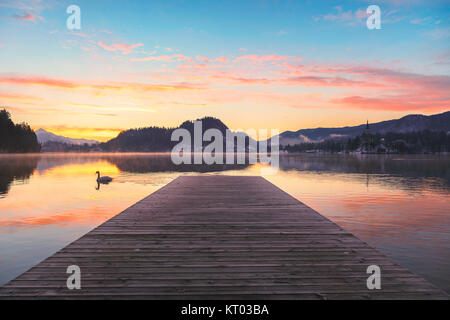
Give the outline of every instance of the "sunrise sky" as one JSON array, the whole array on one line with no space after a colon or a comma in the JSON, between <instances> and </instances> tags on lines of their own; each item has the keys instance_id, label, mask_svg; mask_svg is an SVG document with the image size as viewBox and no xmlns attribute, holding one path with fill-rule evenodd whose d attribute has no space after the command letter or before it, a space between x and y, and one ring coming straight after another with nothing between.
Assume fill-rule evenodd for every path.
<instances>
[{"instance_id":1,"label":"sunrise sky","mask_svg":"<svg viewBox=\"0 0 450 320\"><path fill-rule=\"evenodd\" d=\"M172 1L80 1L0 0L0 105L11 112L13 121L26 121L35 129L41 128L70 137L106 140L114 136L123 129L147 126L176 126L184 121L206 116L217 116L232 129L266 129L293 130L323 126L345 126L397 118L412 113L432 114L450 110L450 1L402 0L360 1ZM366 26L366 7L373 4L380 5L382 30L369 30ZM66 7L76 3L81 9L81 30L68 31Z\"/></svg>"}]
</instances>

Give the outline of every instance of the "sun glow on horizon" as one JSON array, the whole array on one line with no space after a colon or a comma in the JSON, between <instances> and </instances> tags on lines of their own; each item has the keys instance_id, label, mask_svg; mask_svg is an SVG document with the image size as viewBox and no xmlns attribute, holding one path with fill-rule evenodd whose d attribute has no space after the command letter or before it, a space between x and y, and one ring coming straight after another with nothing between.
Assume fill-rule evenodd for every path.
<instances>
[{"instance_id":1,"label":"sun glow on horizon","mask_svg":"<svg viewBox=\"0 0 450 320\"><path fill-rule=\"evenodd\" d=\"M104 128L68 128L52 127L48 127L42 126L44 127L34 128L34 130L41 128L56 135L62 136L75 139L82 139L95 140L101 142L105 142L111 139L116 137L124 129Z\"/></svg>"}]
</instances>

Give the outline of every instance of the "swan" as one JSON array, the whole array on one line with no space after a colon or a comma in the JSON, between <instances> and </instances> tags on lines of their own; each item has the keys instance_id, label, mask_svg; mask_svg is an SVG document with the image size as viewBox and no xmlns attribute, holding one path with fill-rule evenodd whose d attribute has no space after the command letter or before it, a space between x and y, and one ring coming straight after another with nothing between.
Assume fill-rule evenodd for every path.
<instances>
[{"instance_id":1,"label":"swan","mask_svg":"<svg viewBox=\"0 0 450 320\"><path fill-rule=\"evenodd\" d=\"M96 171L97 176L98 174L97 181L98 183L107 184L113 180L111 177L107 176L100 176L100 172L98 171Z\"/></svg>"}]
</instances>

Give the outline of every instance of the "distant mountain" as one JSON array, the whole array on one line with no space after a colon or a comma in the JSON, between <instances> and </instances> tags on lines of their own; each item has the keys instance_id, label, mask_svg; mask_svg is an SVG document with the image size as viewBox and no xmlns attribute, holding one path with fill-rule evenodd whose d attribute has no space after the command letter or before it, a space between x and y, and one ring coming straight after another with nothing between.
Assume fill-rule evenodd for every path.
<instances>
[{"instance_id":1,"label":"distant mountain","mask_svg":"<svg viewBox=\"0 0 450 320\"><path fill-rule=\"evenodd\" d=\"M443 113L429 116L419 115L408 115L400 119L384 121L370 124L371 133L375 134L377 133L384 134L389 132L404 133L427 130L434 131L441 131L450 132L450 110ZM318 142L330 139L349 138L355 137L363 133L366 124L362 124L358 126L335 128L326 128L302 129L295 132L291 131L282 132L279 137L281 145L285 146L289 144L292 145L308 142Z\"/></svg>"},{"instance_id":2,"label":"distant mountain","mask_svg":"<svg viewBox=\"0 0 450 320\"><path fill-rule=\"evenodd\" d=\"M48 142L55 142L67 144L72 145L81 145L86 144L90 145L99 144L99 142L94 140L80 139L75 139L57 135L47 131L41 128L35 132L39 143L42 145Z\"/></svg>"}]
</instances>

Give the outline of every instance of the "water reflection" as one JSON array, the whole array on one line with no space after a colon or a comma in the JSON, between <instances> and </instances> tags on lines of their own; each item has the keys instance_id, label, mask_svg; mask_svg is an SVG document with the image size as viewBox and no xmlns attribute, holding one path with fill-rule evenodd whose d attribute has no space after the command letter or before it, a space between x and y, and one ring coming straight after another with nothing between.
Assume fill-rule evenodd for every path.
<instances>
[{"instance_id":1,"label":"water reflection","mask_svg":"<svg viewBox=\"0 0 450 320\"><path fill-rule=\"evenodd\" d=\"M9 190L11 185L14 181L18 183L26 183L30 177L33 173L37 166L38 161L38 157L17 157L12 159L8 157L0 157L0 197L4 197Z\"/></svg>"},{"instance_id":2,"label":"water reflection","mask_svg":"<svg viewBox=\"0 0 450 320\"><path fill-rule=\"evenodd\" d=\"M402 265L421 275L446 290L450 290L450 156L379 156L287 155L280 157L280 171L275 175L265 177L270 181L372 245L380 249ZM98 225L182 174L210 174L259 175L261 165L193 165L175 166L167 154L43 154L22 156L0 155L0 284L6 282ZM112 184L100 186L96 180L96 170L113 178Z\"/></svg>"},{"instance_id":3,"label":"water reflection","mask_svg":"<svg viewBox=\"0 0 450 320\"><path fill-rule=\"evenodd\" d=\"M395 179L386 179L385 183L396 183L398 187L409 188L411 185L411 181L415 180L418 183L424 183L426 187L435 187L438 189L445 189L450 188L450 157L446 155L439 156L419 155L410 155L406 156L398 155L328 155L324 156L312 155L289 155L280 157L280 168L283 170L291 170L315 172L340 173L353 174L365 174L366 183L370 185L370 180L371 176L382 175L395 177ZM436 185L428 183L435 179L440 182Z\"/></svg>"},{"instance_id":4,"label":"water reflection","mask_svg":"<svg viewBox=\"0 0 450 320\"><path fill-rule=\"evenodd\" d=\"M242 170L248 167L248 164L214 164L210 165L194 164L188 164L174 165L170 158L170 155L164 154L154 155L150 157L144 153L140 155L130 155L108 156L103 158L112 164L116 165L121 171L131 173L140 173L163 172L197 172L199 173L216 172L232 170Z\"/></svg>"},{"instance_id":5,"label":"water reflection","mask_svg":"<svg viewBox=\"0 0 450 320\"><path fill-rule=\"evenodd\" d=\"M248 164L178 165L173 164L168 154L59 154L48 155L44 154L23 156L17 155L8 156L4 155L0 156L0 194L6 194L10 188L11 183L26 183L35 171L41 175L56 175L63 176L78 175L91 172L92 170L115 174L124 173L140 174L162 172L196 172L201 173L244 170L249 168ZM307 172L359 174L359 178L364 178L368 187L374 176L385 175L385 184L394 184L398 187L407 189L412 187L416 188L418 183L424 188L433 188L440 190L450 188L450 156L409 155L407 156L397 155L285 155L280 157L280 169L285 172L290 170Z\"/></svg>"}]
</instances>

